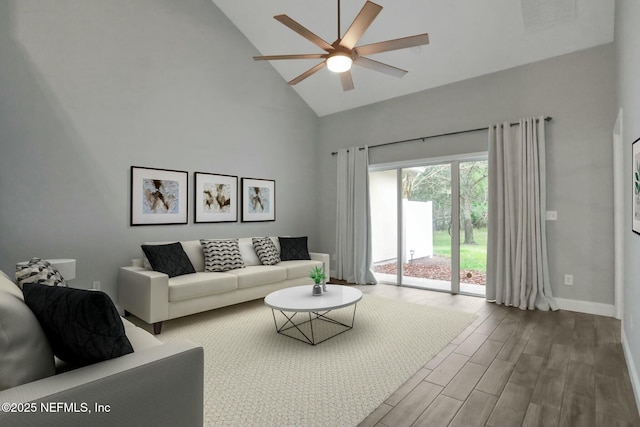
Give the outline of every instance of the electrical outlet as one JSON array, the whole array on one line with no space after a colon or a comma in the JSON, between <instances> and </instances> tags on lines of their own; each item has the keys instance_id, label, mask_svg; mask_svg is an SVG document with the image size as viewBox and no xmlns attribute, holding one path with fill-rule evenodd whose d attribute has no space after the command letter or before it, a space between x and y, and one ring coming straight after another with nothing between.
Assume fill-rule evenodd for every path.
<instances>
[{"instance_id":1,"label":"electrical outlet","mask_svg":"<svg viewBox=\"0 0 640 427\"><path fill-rule=\"evenodd\" d=\"M101 282L99 281L93 281L93 289L96 290L100 290L101 286Z\"/></svg>"},{"instance_id":2,"label":"electrical outlet","mask_svg":"<svg viewBox=\"0 0 640 427\"><path fill-rule=\"evenodd\" d=\"M546 220L553 220L553 221L557 220L557 211L547 211L546 214Z\"/></svg>"},{"instance_id":3,"label":"electrical outlet","mask_svg":"<svg viewBox=\"0 0 640 427\"><path fill-rule=\"evenodd\" d=\"M564 277L564 284L570 286L574 284L573 279L573 275L569 274L565 274Z\"/></svg>"}]
</instances>

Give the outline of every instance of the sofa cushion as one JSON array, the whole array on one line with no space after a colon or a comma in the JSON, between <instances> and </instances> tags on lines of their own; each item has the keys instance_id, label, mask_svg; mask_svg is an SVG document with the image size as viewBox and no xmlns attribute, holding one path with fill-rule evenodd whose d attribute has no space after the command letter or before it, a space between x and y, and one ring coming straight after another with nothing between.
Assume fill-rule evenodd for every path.
<instances>
[{"instance_id":1,"label":"sofa cushion","mask_svg":"<svg viewBox=\"0 0 640 427\"><path fill-rule=\"evenodd\" d=\"M134 351L125 334L123 323L110 297L104 292L26 283L23 287L24 300L38 320L56 356L67 363L78 365L86 365L117 357Z\"/></svg>"},{"instance_id":2,"label":"sofa cushion","mask_svg":"<svg viewBox=\"0 0 640 427\"><path fill-rule=\"evenodd\" d=\"M245 266L249 266L262 265L261 261L258 256L255 249L251 238L239 238L239 247Z\"/></svg>"},{"instance_id":3,"label":"sofa cushion","mask_svg":"<svg viewBox=\"0 0 640 427\"><path fill-rule=\"evenodd\" d=\"M190 240L188 241L180 241L186 254L187 254L196 272L204 272L204 258L203 249L199 240Z\"/></svg>"},{"instance_id":4,"label":"sofa cushion","mask_svg":"<svg viewBox=\"0 0 640 427\"><path fill-rule=\"evenodd\" d=\"M229 271L228 274L234 274L237 278L238 288L248 288L273 283L280 282L286 280L286 270L278 266L250 266L243 269Z\"/></svg>"},{"instance_id":5,"label":"sofa cushion","mask_svg":"<svg viewBox=\"0 0 640 427\"><path fill-rule=\"evenodd\" d=\"M0 391L44 378L55 374L55 364L52 350L43 331L36 317L25 303L19 288L7 275L0 271Z\"/></svg>"},{"instance_id":6,"label":"sofa cushion","mask_svg":"<svg viewBox=\"0 0 640 427\"><path fill-rule=\"evenodd\" d=\"M66 286L66 282L57 269L44 259L34 257L25 265L17 264L15 276L20 288L25 283L39 283L54 286Z\"/></svg>"},{"instance_id":7,"label":"sofa cushion","mask_svg":"<svg viewBox=\"0 0 640 427\"><path fill-rule=\"evenodd\" d=\"M318 261L310 260L309 261L303 260L294 260L292 261L283 261L278 264L278 267L284 268L287 272L287 280L294 279L303 279L309 277L312 267L322 267L322 262Z\"/></svg>"},{"instance_id":8,"label":"sofa cushion","mask_svg":"<svg viewBox=\"0 0 640 427\"><path fill-rule=\"evenodd\" d=\"M237 289L237 280L236 276L226 273L212 272L199 272L191 275L177 277L169 279L169 301L174 302L192 299L210 295L219 294Z\"/></svg>"},{"instance_id":9,"label":"sofa cushion","mask_svg":"<svg viewBox=\"0 0 640 427\"><path fill-rule=\"evenodd\" d=\"M157 339L151 334L143 329L135 325L126 319L125 318L121 318L125 331L125 333L133 348L134 352L137 352L147 348L154 347L162 344L162 342Z\"/></svg>"},{"instance_id":10,"label":"sofa cushion","mask_svg":"<svg viewBox=\"0 0 640 427\"><path fill-rule=\"evenodd\" d=\"M279 237L280 247L280 257L282 261L291 260L310 260L307 242L308 238L305 236L303 237Z\"/></svg>"},{"instance_id":11,"label":"sofa cushion","mask_svg":"<svg viewBox=\"0 0 640 427\"><path fill-rule=\"evenodd\" d=\"M253 238L252 241L255 252L263 265L274 265L280 262L280 256L278 251L275 245L270 237L264 237L262 238Z\"/></svg>"},{"instance_id":12,"label":"sofa cushion","mask_svg":"<svg viewBox=\"0 0 640 427\"><path fill-rule=\"evenodd\" d=\"M240 251L238 243L238 239L229 239L213 240L201 239L200 242L203 249L205 261L205 272L222 272L245 267Z\"/></svg>"},{"instance_id":13,"label":"sofa cushion","mask_svg":"<svg viewBox=\"0 0 640 427\"><path fill-rule=\"evenodd\" d=\"M150 263L153 270L167 274L170 278L186 274L196 273L190 260L185 252L181 243L175 241L175 243L156 245L141 245L142 249Z\"/></svg>"}]
</instances>

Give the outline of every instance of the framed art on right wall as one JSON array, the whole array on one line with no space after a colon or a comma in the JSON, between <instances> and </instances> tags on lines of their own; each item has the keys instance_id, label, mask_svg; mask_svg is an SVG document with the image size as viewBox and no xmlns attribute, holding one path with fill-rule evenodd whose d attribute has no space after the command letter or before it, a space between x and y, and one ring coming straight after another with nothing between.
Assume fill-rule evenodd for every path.
<instances>
[{"instance_id":1,"label":"framed art on right wall","mask_svg":"<svg viewBox=\"0 0 640 427\"><path fill-rule=\"evenodd\" d=\"M633 187L632 212L632 231L640 235L640 141L640 137L632 143L632 157L633 161L632 165Z\"/></svg>"},{"instance_id":2,"label":"framed art on right wall","mask_svg":"<svg viewBox=\"0 0 640 427\"><path fill-rule=\"evenodd\" d=\"M275 180L247 178L242 178L242 222L269 221L275 221Z\"/></svg>"}]
</instances>

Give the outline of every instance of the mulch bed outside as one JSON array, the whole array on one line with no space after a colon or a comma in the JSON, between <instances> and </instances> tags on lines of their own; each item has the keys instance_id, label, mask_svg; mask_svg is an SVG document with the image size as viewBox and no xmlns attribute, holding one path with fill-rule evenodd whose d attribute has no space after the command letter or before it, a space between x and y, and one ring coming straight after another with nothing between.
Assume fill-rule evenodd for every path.
<instances>
[{"instance_id":1,"label":"mulch bed outside","mask_svg":"<svg viewBox=\"0 0 640 427\"><path fill-rule=\"evenodd\" d=\"M435 256L416 259L403 265L403 273L405 276L412 277L447 281L451 281L451 263L450 259L444 257ZM486 273L482 271L466 270L460 270L460 282L485 286L486 282ZM396 263L395 259L387 263L373 266L374 272L397 275Z\"/></svg>"}]
</instances>

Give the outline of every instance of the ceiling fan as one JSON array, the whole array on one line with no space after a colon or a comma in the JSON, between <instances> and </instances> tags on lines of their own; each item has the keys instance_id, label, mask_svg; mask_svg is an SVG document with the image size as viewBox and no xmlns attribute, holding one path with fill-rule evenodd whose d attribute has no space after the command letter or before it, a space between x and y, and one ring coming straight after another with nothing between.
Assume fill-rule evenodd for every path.
<instances>
[{"instance_id":1,"label":"ceiling fan","mask_svg":"<svg viewBox=\"0 0 640 427\"><path fill-rule=\"evenodd\" d=\"M408 71L370 59L364 56L384 52L428 44L429 38L427 33L375 43L357 47L355 46L382 9L381 5L367 1L343 36L340 33L340 0L338 0L338 39L330 44L291 18L286 15L278 15L274 18L316 45L326 51L327 53L259 56L254 56L253 60L320 59L324 60L287 83L290 85L294 85L309 77L326 66L329 70L339 74L343 90L346 91L354 89L353 81L350 70L352 64L383 73L396 77L403 77Z\"/></svg>"}]
</instances>

